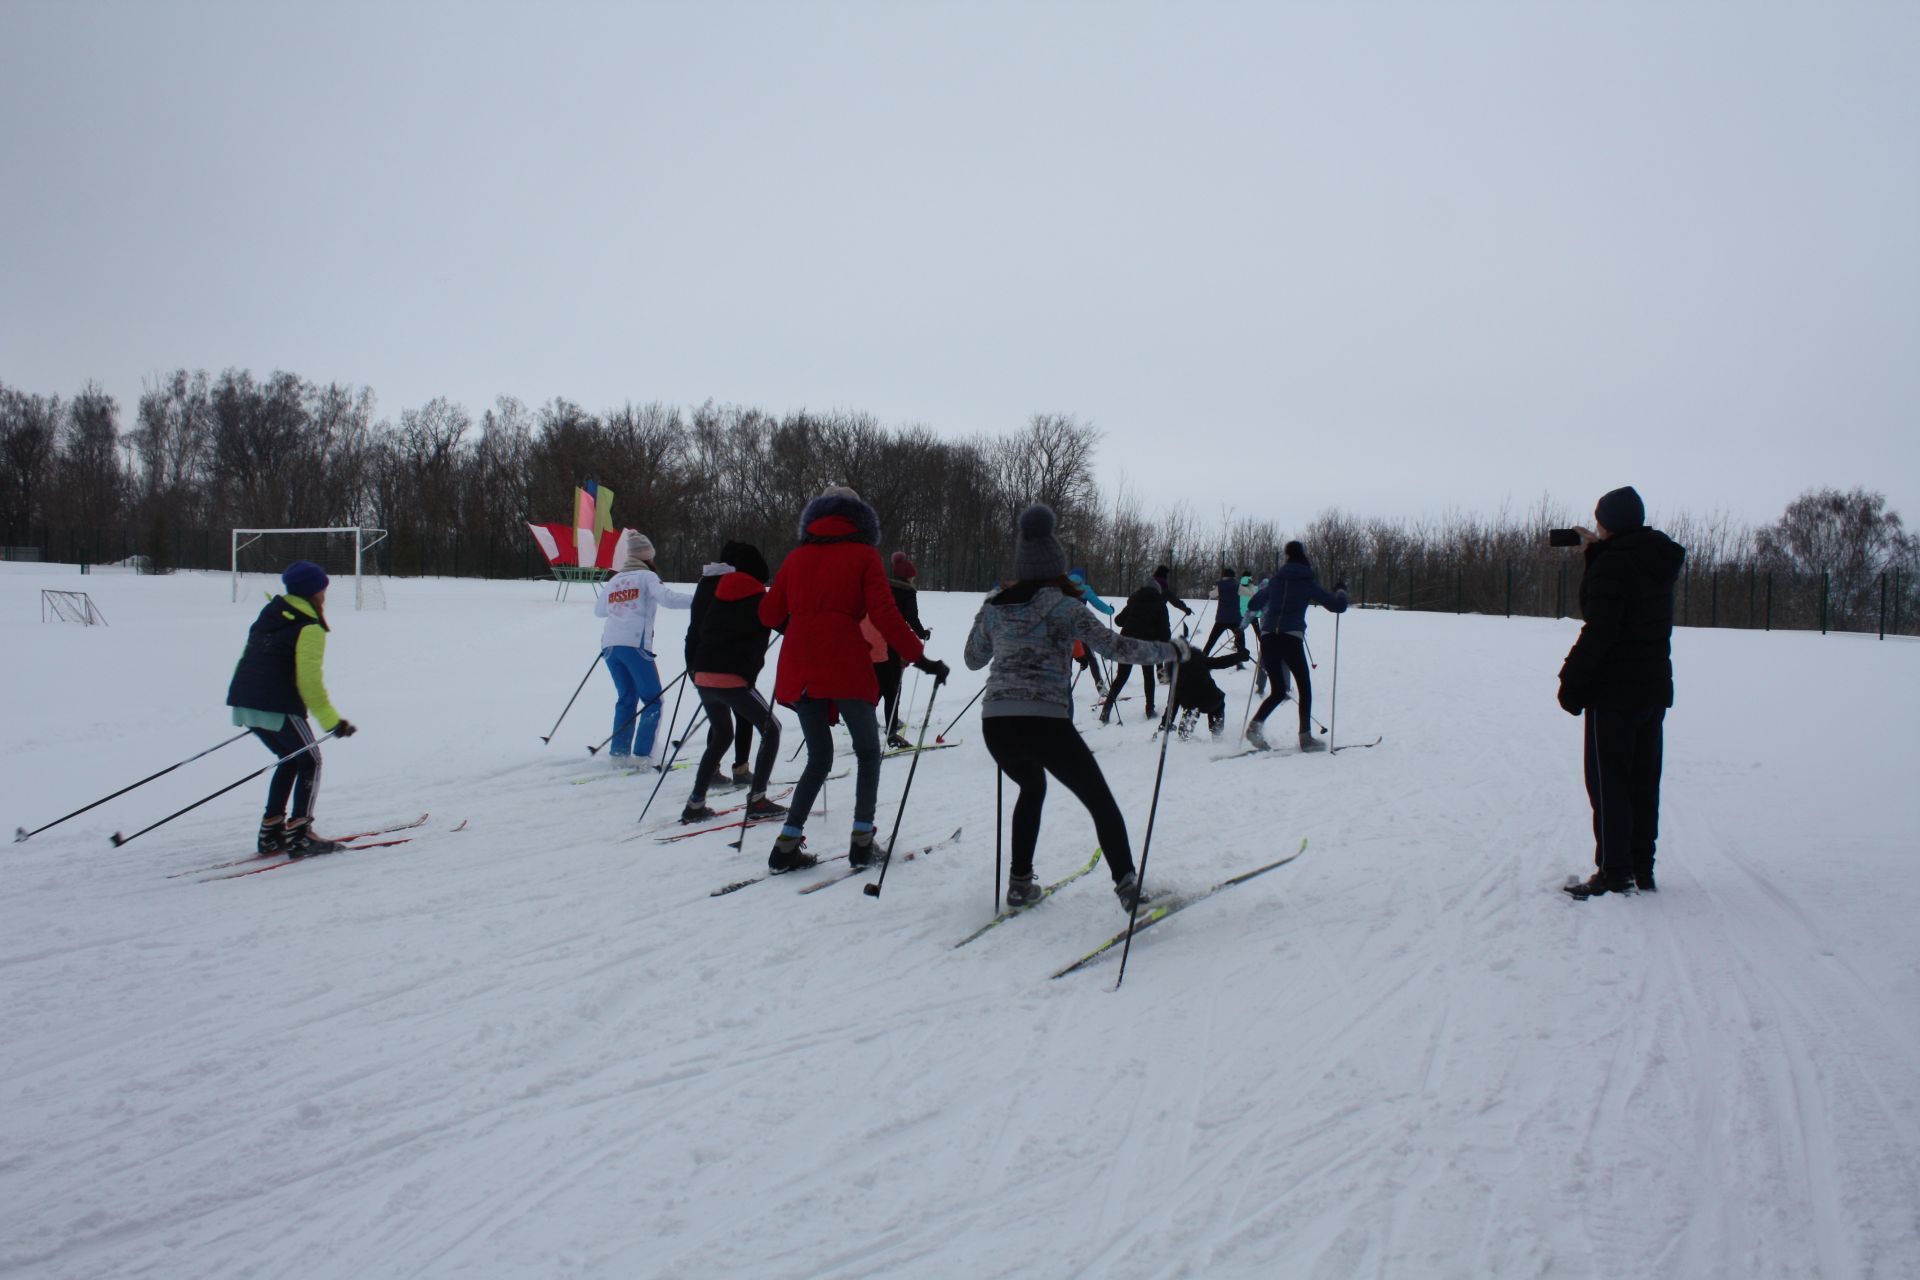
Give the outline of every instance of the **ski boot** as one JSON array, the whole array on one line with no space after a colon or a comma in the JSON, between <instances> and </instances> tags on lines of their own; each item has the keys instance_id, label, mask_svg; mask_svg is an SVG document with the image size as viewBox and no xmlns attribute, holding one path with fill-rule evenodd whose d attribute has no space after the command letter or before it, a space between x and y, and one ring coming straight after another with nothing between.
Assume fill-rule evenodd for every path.
<instances>
[{"instance_id":1,"label":"ski boot","mask_svg":"<svg viewBox=\"0 0 1920 1280\"><path fill-rule=\"evenodd\" d=\"M1006 898L1006 904L1011 909L1021 909L1032 905L1040 900L1044 892L1033 875L1026 876L1010 876Z\"/></svg>"},{"instance_id":2,"label":"ski boot","mask_svg":"<svg viewBox=\"0 0 1920 1280\"><path fill-rule=\"evenodd\" d=\"M752 768L750 764L743 763L731 767L730 776L732 785L736 787L744 787L750 785L752 778Z\"/></svg>"},{"instance_id":3,"label":"ski boot","mask_svg":"<svg viewBox=\"0 0 1920 1280\"><path fill-rule=\"evenodd\" d=\"M341 842L330 840L314 835L311 829L311 819L292 821L287 825L284 838L284 851L289 858L295 859L332 853L344 847Z\"/></svg>"},{"instance_id":4,"label":"ski boot","mask_svg":"<svg viewBox=\"0 0 1920 1280\"><path fill-rule=\"evenodd\" d=\"M886 749L892 751L901 751L910 750L914 744L897 732L891 732L886 739Z\"/></svg>"},{"instance_id":5,"label":"ski boot","mask_svg":"<svg viewBox=\"0 0 1920 1280\"><path fill-rule=\"evenodd\" d=\"M1139 883L1137 873L1131 872L1115 884L1114 891L1124 911L1132 912L1138 904L1151 901L1153 896L1143 891Z\"/></svg>"},{"instance_id":6,"label":"ski boot","mask_svg":"<svg viewBox=\"0 0 1920 1280\"><path fill-rule=\"evenodd\" d=\"M702 800L690 800L685 806L678 820L683 825L690 825L715 819L719 815Z\"/></svg>"},{"instance_id":7,"label":"ski boot","mask_svg":"<svg viewBox=\"0 0 1920 1280\"><path fill-rule=\"evenodd\" d=\"M1224 714L1210 714L1208 718L1209 731L1212 738L1217 741L1223 737L1226 726L1226 719Z\"/></svg>"},{"instance_id":8,"label":"ski boot","mask_svg":"<svg viewBox=\"0 0 1920 1280\"><path fill-rule=\"evenodd\" d=\"M285 841L286 831L283 817L262 821L257 837L256 846L256 854L263 857L279 854L285 851Z\"/></svg>"},{"instance_id":9,"label":"ski boot","mask_svg":"<svg viewBox=\"0 0 1920 1280\"><path fill-rule=\"evenodd\" d=\"M769 799L764 793L750 797L745 808L745 820L749 822L757 822L785 816L788 808Z\"/></svg>"},{"instance_id":10,"label":"ski boot","mask_svg":"<svg viewBox=\"0 0 1920 1280\"><path fill-rule=\"evenodd\" d=\"M1245 733L1246 740L1254 749L1264 751L1271 749L1270 745L1265 737L1262 722L1258 720L1253 720L1248 723Z\"/></svg>"},{"instance_id":11,"label":"ski boot","mask_svg":"<svg viewBox=\"0 0 1920 1280\"><path fill-rule=\"evenodd\" d=\"M871 866L875 858L874 845L874 833L870 830L863 831L857 830L852 833L847 861L851 869L860 870Z\"/></svg>"},{"instance_id":12,"label":"ski boot","mask_svg":"<svg viewBox=\"0 0 1920 1280\"><path fill-rule=\"evenodd\" d=\"M1189 709L1180 713L1176 730L1181 740L1190 740L1193 735L1198 716L1197 710Z\"/></svg>"},{"instance_id":13,"label":"ski boot","mask_svg":"<svg viewBox=\"0 0 1920 1280\"><path fill-rule=\"evenodd\" d=\"M1315 738L1311 731L1303 731L1298 736L1299 751L1303 753L1322 752L1327 750L1325 743Z\"/></svg>"},{"instance_id":14,"label":"ski boot","mask_svg":"<svg viewBox=\"0 0 1920 1280\"><path fill-rule=\"evenodd\" d=\"M803 848L804 837L799 835L790 836L783 834L776 839L769 856L768 865L770 874L780 874L810 868L817 865L817 859Z\"/></svg>"}]
</instances>

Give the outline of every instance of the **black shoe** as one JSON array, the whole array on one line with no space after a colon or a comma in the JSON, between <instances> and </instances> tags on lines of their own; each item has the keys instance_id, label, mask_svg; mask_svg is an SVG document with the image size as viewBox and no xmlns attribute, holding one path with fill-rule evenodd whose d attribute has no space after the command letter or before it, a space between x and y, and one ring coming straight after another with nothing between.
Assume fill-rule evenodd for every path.
<instances>
[{"instance_id":1,"label":"black shoe","mask_svg":"<svg viewBox=\"0 0 1920 1280\"><path fill-rule=\"evenodd\" d=\"M745 809L745 820L751 822L762 821L785 816L787 807L770 800L764 795L750 797Z\"/></svg>"},{"instance_id":2,"label":"black shoe","mask_svg":"<svg viewBox=\"0 0 1920 1280\"><path fill-rule=\"evenodd\" d=\"M1648 893L1658 892L1653 872L1650 869L1642 873L1637 874L1634 879L1637 891Z\"/></svg>"},{"instance_id":3,"label":"black shoe","mask_svg":"<svg viewBox=\"0 0 1920 1280\"><path fill-rule=\"evenodd\" d=\"M804 836L781 836L776 839L768 860L769 873L780 874L817 866L817 859L803 848Z\"/></svg>"},{"instance_id":4,"label":"black shoe","mask_svg":"<svg viewBox=\"0 0 1920 1280\"><path fill-rule=\"evenodd\" d=\"M872 865L875 856L873 836L871 832L854 832L850 842L848 860L849 867L856 870L864 869Z\"/></svg>"},{"instance_id":5,"label":"black shoe","mask_svg":"<svg viewBox=\"0 0 1920 1280\"><path fill-rule=\"evenodd\" d=\"M1027 907L1039 901L1045 892L1032 875L1010 877L1006 898L1006 905L1013 910Z\"/></svg>"},{"instance_id":6,"label":"black shoe","mask_svg":"<svg viewBox=\"0 0 1920 1280\"><path fill-rule=\"evenodd\" d=\"M914 744L897 733L890 733L886 740L886 749L894 751L901 751L910 750Z\"/></svg>"},{"instance_id":7,"label":"black shoe","mask_svg":"<svg viewBox=\"0 0 1920 1280\"><path fill-rule=\"evenodd\" d=\"M309 821L287 826L284 841L284 851L287 856L294 859L331 853L343 848L342 843L316 836L312 833Z\"/></svg>"},{"instance_id":8,"label":"black shoe","mask_svg":"<svg viewBox=\"0 0 1920 1280\"><path fill-rule=\"evenodd\" d=\"M689 801L684 808L679 820L681 824L686 825L713 820L719 815L702 801Z\"/></svg>"},{"instance_id":9,"label":"black shoe","mask_svg":"<svg viewBox=\"0 0 1920 1280\"><path fill-rule=\"evenodd\" d=\"M1580 881L1564 886L1564 891L1577 900L1583 900L1611 893L1630 896L1634 891L1634 884L1631 880L1609 881L1597 872L1586 881Z\"/></svg>"}]
</instances>

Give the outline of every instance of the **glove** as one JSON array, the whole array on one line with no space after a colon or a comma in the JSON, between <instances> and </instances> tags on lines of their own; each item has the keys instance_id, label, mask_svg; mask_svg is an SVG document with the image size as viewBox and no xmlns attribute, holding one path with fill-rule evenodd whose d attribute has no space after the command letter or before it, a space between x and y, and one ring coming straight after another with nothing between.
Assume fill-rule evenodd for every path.
<instances>
[{"instance_id":1,"label":"glove","mask_svg":"<svg viewBox=\"0 0 1920 1280\"><path fill-rule=\"evenodd\" d=\"M924 657L914 663L915 668L933 677L937 685L945 683L951 674L950 668L945 662Z\"/></svg>"},{"instance_id":2,"label":"glove","mask_svg":"<svg viewBox=\"0 0 1920 1280\"><path fill-rule=\"evenodd\" d=\"M1348 585L1344 579L1334 583L1333 592L1345 594L1348 589Z\"/></svg>"},{"instance_id":3,"label":"glove","mask_svg":"<svg viewBox=\"0 0 1920 1280\"><path fill-rule=\"evenodd\" d=\"M343 718L338 723L334 731L334 736L338 738L347 738L352 736L357 732L357 728L349 721Z\"/></svg>"},{"instance_id":4,"label":"glove","mask_svg":"<svg viewBox=\"0 0 1920 1280\"><path fill-rule=\"evenodd\" d=\"M1577 697L1571 692L1564 682L1560 687L1557 699L1562 708L1570 714L1577 717L1583 714L1583 709Z\"/></svg>"},{"instance_id":5,"label":"glove","mask_svg":"<svg viewBox=\"0 0 1920 1280\"><path fill-rule=\"evenodd\" d=\"M1192 660L1193 650L1189 642L1184 637L1173 637L1170 642L1176 651L1175 661L1179 663L1184 664Z\"/></svg>"}]
</instances>

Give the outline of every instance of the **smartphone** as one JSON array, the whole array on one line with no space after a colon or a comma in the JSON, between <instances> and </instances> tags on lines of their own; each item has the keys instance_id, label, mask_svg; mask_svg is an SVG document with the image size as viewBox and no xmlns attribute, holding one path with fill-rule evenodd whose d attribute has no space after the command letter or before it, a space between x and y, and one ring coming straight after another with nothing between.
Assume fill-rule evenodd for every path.
<instances>
[{"instance_id":1,"label":"smartphone","mask_svg":"<svg viewBox=\"0 0 1920 1280\"><path fill-rule=\"evenodd\" d=\"M1548 531L1549 546L1560 547L1571 547L1581 545L1582 539L1578 530L1570 528L1555 528Z\"/></svg>"}]
</instances>

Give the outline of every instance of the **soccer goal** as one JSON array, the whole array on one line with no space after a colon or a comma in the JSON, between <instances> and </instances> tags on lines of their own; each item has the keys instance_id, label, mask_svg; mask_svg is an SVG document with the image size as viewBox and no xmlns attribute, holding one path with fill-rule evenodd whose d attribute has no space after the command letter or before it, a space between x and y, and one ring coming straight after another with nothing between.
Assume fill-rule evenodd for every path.
<instances>
[{"instance_id":1,"label":"soccer goal","mask_svg":"<svg viewBox=\"0 0 1920 1280\"><path fill-rule=\"evenodd\" d=\"M75 623L82 625L106 625L106 619L86 592L43 589L41 593L42 623L52 620Z\"/></svg>"},{"instance_id":2,"label":"soccer goal","mask_svg":"<svg viewBox=\"0 0 1920 1280\"><path fill-rule=\"evenodd\" d=\"M290 564L301 559L319 564L336 583L329 593L337 600L340 586L351 580L355 609L386 609L384 586L374 551L387 537L387 530L356 527L333 527L329 528L235 529L231 531L232 599L240 600L242 576L269 575L274 581L265 588L277 591L279 574Z\"/></svg>"}]
</instances>

